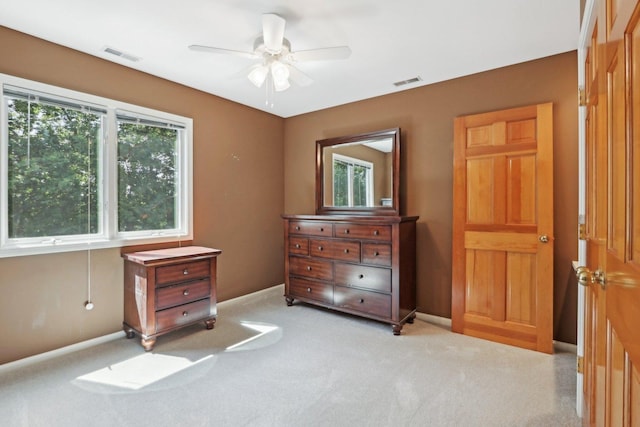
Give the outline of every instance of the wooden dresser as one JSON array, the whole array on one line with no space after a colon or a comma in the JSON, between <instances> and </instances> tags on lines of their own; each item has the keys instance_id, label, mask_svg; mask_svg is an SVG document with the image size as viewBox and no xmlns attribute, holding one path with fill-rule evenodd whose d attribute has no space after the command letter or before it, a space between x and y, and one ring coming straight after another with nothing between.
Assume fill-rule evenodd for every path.
<instances>
[{"instance_id":1,"label":"wooden dresser","mask_svg":"<svg viewBox=\"0 0 640 427\"><path fill-rule=\"evenodd\" d=\"M416 308L415 281L416 221L418 217L391 216L283 215L285 238L285 297L288 305L292 305L294 299L348 313L390 323L395 335L400 335L404 323L413 323Z\"/></svg>"},{"instance_id":2,"label":"wooden dresser","mask_svg":"<svg viewBox=\"0 0 640 427\"><path fill-rule=\"evenodd\" d=\"M158 336L200 321L204 321L207 329L213 329L216 319L216 259L221 250L195 246L126 253L122 255L125 261L124 270L124 315L123 328L129 338L133 338L136 334L140 335L142 345L146 351L152 350Z\"/></svg>"}]
</instances>

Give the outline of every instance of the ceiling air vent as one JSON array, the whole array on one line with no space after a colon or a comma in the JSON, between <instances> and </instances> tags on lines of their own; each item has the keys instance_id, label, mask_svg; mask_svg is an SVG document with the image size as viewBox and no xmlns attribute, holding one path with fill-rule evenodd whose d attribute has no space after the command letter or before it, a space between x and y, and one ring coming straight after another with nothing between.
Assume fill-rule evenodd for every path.
<instances>
[{"instance_id":1,"label":"ceiling air vent","mask_svg":"<svg viewBox=\"0 0 640 427\"><path fill-rule=\"evenodd\" d=\"M422 79L420 76L416 76L416 77L405 80L399 81L394 83L393 82L394 86L399 87L409 84L415 83L423 80Z\"/></svg>"},{"instance_id":2,"label":"ceiling air vent","mask_svg":"<svg viewBox=\"0 0 640 427\"><path fill-rule=\"evenodd\" d=\"M140 60L141 58L118 50L107 46L103 48L103 51L112 55L114 55L130 61L136 62Z\"/></svg>"}]
</instances>

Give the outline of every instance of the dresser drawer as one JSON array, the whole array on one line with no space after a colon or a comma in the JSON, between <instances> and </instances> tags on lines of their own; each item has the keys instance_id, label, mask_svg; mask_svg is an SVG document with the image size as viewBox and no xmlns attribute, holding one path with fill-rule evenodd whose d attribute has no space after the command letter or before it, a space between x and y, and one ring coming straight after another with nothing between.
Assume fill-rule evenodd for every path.
<instances>
[{"instance_id":1,"label":"dresser drawer","mask_svg":"<svg viewBox=\"0 0 640 427\"><path fill-rule=\"evenodd\" d=\"M289 224L289 234L300 234L316 236L322 236L331 237L333 233L333 227L331 223L327 223L311 221L291 221Z\"/></svg>"},{"instance_id":2,"label":"dresser drawer","mask_svg":"<svg viewBox=\"0 0 640 427\"><path fill-rule=\"evenodd\" d=\"M385 244L363 243L362 248L362 263L366 264L370 264L391 267L391 244Z\"/></svg>"},{"instance_id":3,"label":"dresser drawer","mask_svg":"<svg viewBox=\"0 0 640 427\"><path fill-rule=\"evenodd\" d=\"M324 261L316 259L303 257L289 257L289 264L290 274L314 279L327 280L333 280L333 264L329 261Z\"/></svg>"},{"instance_id":4,"label":"dresser drawer","mask_svg":"<svg viewBox=\"0 0 640 427\"><path fill-rule=\"evenodd\" d=\"M340 223L335 225L335 237L347 237L357 239L363 239L381 241L391 241L391 226L387 225L372 225L358 224Z\"/></svg>"},{"instance_id":5,"label":"dresser drawer","mask_svg":"<svg viewBox=\"0 0 640 427\"><path fill-rule=\"evenodd\" d=\"M156 324L157 332L194 322L207 318L210 314L210 299L209 298L156 312Z\"/></svg>"},{"instance_id":6,"label":"dresser drawer","mask_svg":"<svg viewBox=\"0 0 640 427\"><path fill-rule=\"evenodd\" d=\"M178 305L184 304L204 298L209 297L211 289L210 280L207 278L199 280L160 288L156 289L156 309L159 310Z\"/></svg>"},{"instance_id":7,"label":"dresser drawer","mask_svg":"<svg viewBox=\"0 0 640 427\"><path fill-rule=\"evenodd\" d=\"M316 300L328 304L333 304L333 285L329 283L318 282L297 278L291 278L289 284L289 292L291 296L295 296L305 298Z\"/></svg>"},{"instance_id":8,"label":"dresser drawer","mask_svg":"<svg viewBox=\"0 0 640 427\"><path fill-rule=\"evenodd\" d=\"M337 307L360 311L361 312L387 318L391 317L391 295L382 294L338 286L334 288L334 305Z\"/></svg>"},{"instance_id":9,"label":"dresser drawer","mask_svg":"<svg viewBox=\"0 0 640 427\"><path fill-rule=\"evenodd\" d=\"M299 255L309 255L309 239L302 237L289 237L289 253Z\"/></svg>"},{"instance_id":10,"label":"dresser drawer","mask_svg":"<svg viewBox=\"0 0 640 427\"><path fill-rule=\"evenodd\" d=\"M390 269L349 264L335 263L335 281L337 285L369 289L382 292L391 292L391 271Z\"/></svg>"},{"instance_id":11,"label":"dresser drawer","mask_svg":"<svg viewBox=\"0 0 640 427\"><path fill-rule=\"evenodd\" d=\"M156 287L159 287L178 282L194 280L196 279L209 277L210 273L210 260L201 260L203 261L187 262L168 266L158 267L156 270Z\"/></svg>"},{"instance_id":12,"label":"dresser drawer","mask_svg":"<svg viewBox=\"0 0 640 427\"><path fill-rule=\"evenodd\" d=\"M311 256L354 262L360 262L360 242L356 241L339 240L331 239L310 239L310 252Z\"/></svg>"}]
</instances>

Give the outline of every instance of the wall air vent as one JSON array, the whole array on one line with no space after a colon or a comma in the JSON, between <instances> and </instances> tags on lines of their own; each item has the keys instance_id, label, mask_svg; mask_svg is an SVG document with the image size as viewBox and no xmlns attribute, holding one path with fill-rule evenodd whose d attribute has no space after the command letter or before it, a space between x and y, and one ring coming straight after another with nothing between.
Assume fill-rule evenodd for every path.
<instances>
[{"instance_id":1,"label":"wall air vent","mask_svg":"<svg viewBox=\"0 0 640 427\"><path fill-rule=\"evenodd\" d=\"M141 58L118 50L107 46L106 45L103 49L104 52L117 56L130 61L136 62L140 60Z\"/></svg>"},{"instance_id":2,"label":"wall air vent","mask_svg":"<svg viewBox=\"0 0 640 427\"><path fill-rule=\"evenodd\" d=\"M422 79L420 76L416 76L416 77L405 80L399 81L394 83L393 82L394 86L399 87L409 84L415 83L423 80Z\"/></svg>"}]
</instances>

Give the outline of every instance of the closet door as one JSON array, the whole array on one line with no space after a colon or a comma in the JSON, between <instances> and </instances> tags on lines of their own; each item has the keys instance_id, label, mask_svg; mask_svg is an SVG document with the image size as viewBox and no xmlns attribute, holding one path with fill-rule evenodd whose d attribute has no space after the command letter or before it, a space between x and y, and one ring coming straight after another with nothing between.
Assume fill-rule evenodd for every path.
<instances>
[{"instance_id":1,"label":"closet door","mask_svg":"<svg viewBox=\"0 0 640 427\"><path fill-rule=\"evenodd\" d=\"M541 104L532 106L461 117L455 119L454 140L454 198L452 331L548 353L552 353L553 282L553 149L552 104Z\"/></svg>"}]
</instances>

